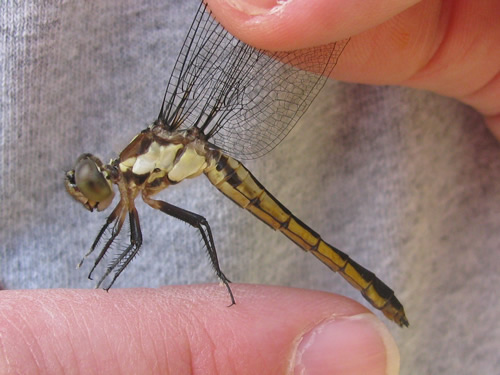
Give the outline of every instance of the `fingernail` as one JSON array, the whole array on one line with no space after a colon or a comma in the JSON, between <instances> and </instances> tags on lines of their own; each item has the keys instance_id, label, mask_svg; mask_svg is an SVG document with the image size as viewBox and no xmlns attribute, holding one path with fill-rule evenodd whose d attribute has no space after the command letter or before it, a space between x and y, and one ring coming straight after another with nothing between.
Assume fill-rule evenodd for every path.
<instances>
[{"instance_id":1,"label":"fingernail","mask_svg":"<svg viewBox=\"0 0 500 375\"><path fill-rule=\"evenodd\" d=\"M229 5L243 13L253 16L261 15L275 11L282 6L288 1L286 0L225 0Z\"/></svg>"},{"instance_id":2,"label":"fingernail","mask_svg":"<svg viewBox=\"0 0 500 375\"><path fill-rule=\"evenodd\" d=\"M386 327L373 314L361 314L349 317L339 317L323 322L304 335L299 343L295 357L294 375L303 375L336 374L349 375L359 374L368 375L399 375L399 352L393 339Z\"/></svg>"}]
</instances>

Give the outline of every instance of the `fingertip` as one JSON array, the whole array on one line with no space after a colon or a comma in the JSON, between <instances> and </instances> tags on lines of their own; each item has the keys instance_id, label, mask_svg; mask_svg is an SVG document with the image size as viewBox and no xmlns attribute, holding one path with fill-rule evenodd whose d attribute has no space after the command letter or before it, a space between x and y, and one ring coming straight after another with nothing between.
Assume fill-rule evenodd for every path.
<instances>
[{"instance_id":1,"label":"fingertip","mask_svg":"<svg viewBox=\"0 0 500 375\"><path fill-rule=\"evenodd\" d=\"M420 0L365 0L361 1L333 0L289 0L285 1L273 0L207 0L209 7L219 22L234 35L245 42L255 47L270 50L293 50L327 44L336 41L350 37L381 23L419 1Z\"/></svg>"}]
</instances>

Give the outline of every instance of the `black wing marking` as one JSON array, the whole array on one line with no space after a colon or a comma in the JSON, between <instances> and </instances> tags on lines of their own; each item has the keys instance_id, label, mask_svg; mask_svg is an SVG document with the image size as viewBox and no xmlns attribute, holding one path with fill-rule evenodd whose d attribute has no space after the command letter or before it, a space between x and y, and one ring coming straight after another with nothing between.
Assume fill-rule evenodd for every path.
<instances>
[{"instance_id":1,"label":"black wing marking","mask_svg":"<svg viewBox=\"0 0 500 375\"><path fill-rule=\"evenodd\" d=\"M321 89L349 40L345 40L319 47L290 52L269 52L256 49L240 41L227 32L211 15L202 2L186 38L168 84L158 121L164 124L169 130L194 127L201 129L208 139L229 154L242 159L252 159L262 156L278 145L305 112L314 98Z\"/></svg>"}]
</instances>

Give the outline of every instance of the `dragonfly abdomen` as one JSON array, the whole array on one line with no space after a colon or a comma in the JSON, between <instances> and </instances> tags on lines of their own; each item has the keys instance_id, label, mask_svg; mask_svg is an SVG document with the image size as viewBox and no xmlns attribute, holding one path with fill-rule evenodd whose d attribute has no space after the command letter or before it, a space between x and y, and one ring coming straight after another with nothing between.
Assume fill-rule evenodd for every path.
<instances>
[{"instance_id":1,"label":"dragonfly abdomen","mask_svg":"<svg viewBox=\"0 0 500 375\"><path fill-rule=\"evenodd\" d=\"M374 274L352 260L348 255L325 242L320 235L311 229L295 216L274 197L265 188L241 162L221 153L216 163L207 168L204 172L213 185L237 204L251 213L274 229L281 232L305 251L310 252L331 269L339 273L353 286L376 308L380 310L389 318L401 326L408 324L403 307L395 296L393 291Z\"/></svg>"}]
</instances>

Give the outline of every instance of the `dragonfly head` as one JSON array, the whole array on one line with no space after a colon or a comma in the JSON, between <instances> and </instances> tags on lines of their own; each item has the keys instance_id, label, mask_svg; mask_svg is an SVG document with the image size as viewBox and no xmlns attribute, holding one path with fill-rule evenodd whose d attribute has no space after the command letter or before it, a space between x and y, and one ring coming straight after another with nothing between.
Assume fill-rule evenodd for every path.
<instances>
[{"instance_id":1,"label":"dragonfly head","mask_svg":"<svg viewBox=\"0 0 500 375\"><path fill-rule=\"evenodd\" d=\"M90 211L93 211L96 207L99 212L106 209L113 200L114 193L110 179L109 174L104 167L104 164L96 157L90 154L83 154L76 161L74 169L66 172L65 179L65 186L68 193Z\"/></svg>"}]
</instances>

